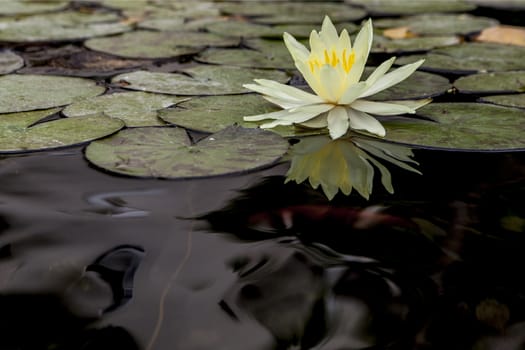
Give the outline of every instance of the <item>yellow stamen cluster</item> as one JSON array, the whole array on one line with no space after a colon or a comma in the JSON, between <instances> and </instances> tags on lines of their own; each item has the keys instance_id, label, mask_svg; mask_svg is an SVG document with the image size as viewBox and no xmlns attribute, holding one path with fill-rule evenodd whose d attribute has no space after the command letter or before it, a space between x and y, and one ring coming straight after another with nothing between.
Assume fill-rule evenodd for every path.
<instances>
[{"instance_id":1,"label":"yellow stamen cluster","mask_svg":"<svg viewBox=\"0 0 525 350\"><path fill-rule=\"evenodd\" d=\"M335 49L330 50L330 52L324 48L323 55L319 56L312 53L308 61L309 67L311 72L314 73L315 70L320 68L325 65L330 65L335 67L340 63L347 74L350 71L354 63L355 59L355 54L353 49L349 55L345 48L339 56L338 53Z\"/></svg>"}]
</instances>

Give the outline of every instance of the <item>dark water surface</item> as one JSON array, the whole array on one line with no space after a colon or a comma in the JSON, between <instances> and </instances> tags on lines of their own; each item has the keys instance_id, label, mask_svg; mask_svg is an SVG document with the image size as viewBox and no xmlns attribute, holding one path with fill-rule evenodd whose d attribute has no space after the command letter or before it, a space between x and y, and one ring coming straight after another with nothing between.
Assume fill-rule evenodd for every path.
<instances>
[{"instance_id":1,"label":"dark water surface","mask_svg":"<svg viewBox=\"0 0 525 350\"><path fill-rule=\"evenodd\" d=\"M80 147L66 150L0 158L0 318L0 349L347 349L523 349L525 345L525 206L525 157L523 153L491 153L417 152L416 157L425 176L392 170L396 196L386 195L376 186L370 202L357 196L338 196L332 203L307 186L283 183L286 163L254 174L186 181L143 180L112 176L88 167Z\"/></svg>"}]
</instances>

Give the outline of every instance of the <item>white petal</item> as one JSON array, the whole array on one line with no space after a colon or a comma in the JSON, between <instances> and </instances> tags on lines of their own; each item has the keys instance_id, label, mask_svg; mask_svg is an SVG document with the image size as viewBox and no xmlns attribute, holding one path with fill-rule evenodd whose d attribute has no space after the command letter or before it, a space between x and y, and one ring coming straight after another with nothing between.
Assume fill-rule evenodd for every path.
<instances>
[{"instance_id":1,"label":"white petal","mask_svg":"<svg viewBox=\"0 0 525 350\"><path fill-rule=\"evenodd\" d=\"M328 127L327 126L327 113L323 113L315 117L304 122L300 123L300 125L306 128L311 128L315 129Z\"/></svg>"},{"instance_id":2,"label":"white petal","mask_svg":"<svg viewBox=\"0 0 525 350\"><path fill-rule=\"evenodd\" d=\"M365 82L360 82L350 86L342 95L338 102L338 104L345 105L351 104L353 102L364 92L367 88L367 86Z\"/></svg>"},{"instance_id":3,"label":"white petal","mask_svg":"<svg viewBox=\"0 0 525 350\"><path fill-rule=\"evenodd\" d=\"M431 97L426 99L414 100L409 100L389 101L385 101L383 102L393 103L406 106L414 110L414 111L421 107L425 106L426 105L432 101Z\"/></svg>"},{"instance_id":4,"label":"white petal","mask_svg":"<svg viewBox=\"0 0 525 350\"><path fill-rule=\"evenodd\" d=\"M349 125L349 117L345 108L341 107L336 107L329 111L327 118L328 127L330 135L332 139L336 139L342 136L347 132Z\"/></svg>"},{"instance_id":5,"label":"white petal","mask_svg":"<svg viewBox=\"0 0 525 350\"><path fill-rule=\"evenodd\" d=\"M374 70L374 72L367 78L366 82L368 86L372 86L377 80L386 74L386 73L391 67L396 58L397 57L393 57L388 60L384 62Z\"/></svg>"},{"instance_id":6,"label":"white petal","mask_svg":"<svg viewBox=\"0 0 525 350\"><path fill-rule=\"evenodd\" d=\"M320 103L324 101L321 98L313 94L307 92L303 90L287 85L272 80L262 79L255 79L255 81L262 86L267 87L271 89L277 90L288 95L289 96L296 99L306 101L313 103Z\"/></svg>"},{"instance_id":7,"label":"white petal","mask_svg":"<svg viewBox=\"0 0 525 350\"><path fill-rule=\"evenodd\" d=\"M321 39L318 33L314 30L310 33L309 41L311 53L311 54L320 58L324 56L324 50L327 49L324 43Z\"/></svg>"},{"instance_id":8,"label":"white petal","mask_svg":"<svg viewBox=\"0 0 525 350\"><path fill-rule=\"evenodd\" d=\"M290 125L296 123L302 123L306 121L316 117L334 107L333 106L324 104L325 105L314 105L301 107L289 110L281 111L279 112L286 112L286 115L278 115L278 118L265 118L268 119L279 119L274 122L267 123L260 126L262 128L270 128L276 125ZM253 119L246 119L252 117L245 117L244 120L253 121ZM266 115L273 114L270 113Z\"/></svg>"},{"instance_id":9,"label":"white petal","mask_svg":"<svg viewBox=\"0 0 525 350\"><path fill-rule=\"evenodd\" d=\"M242 118L246 121L259 121L267 119L282 119L290 114L290 110L281 110L279 111L261 114L257 115L245 116Z\"/></svg>"},{"instance_id":10,"label":"white petal","mask_svg":"<svg viewBox=\"0 0 525 350\"><path fill-rule=\"evenodd\" d=\"M351 40L347 30L343 29L339 38L337 46L338 50L338 51L342 52L346 48L348 55L351 51L352 46L351 44Z\"/></svg>"},{"instance_id":11,"label":"white petal","mask_svg":"<svg viewBox=\"0 0 525 350\"><path fill-rule=\"evenodd\" d=\"M310 53L306 47L295 39L293 36L286 32L283 34L283 38L286 46L294 60L306 61L307 60Z\"/></svg>"},{"instance_id":12,"label":"white petal","mask_svg":"<svg viewBox=\"0 0 525 350\"><path fill-rule=\"evenodd\" d=\"M325 98L328 101L335 103L340 98L341 92L341 78L345 76L336 68L330 65L323 65L319 71L320 83L324 88L324 92L326 95L321 97Z\"/></svg>"},{"instance_id":13,"label":"white petal","mask_svg":"<svg viewBox=\"0 0 525 350\"><path fill-rule=\"evenodd\" d=\"M372 21L369 19L362 28L356 37L354 44L355 61L353 66L349 73L348 78L351 83L355 83L359 81L364 70L365 65L368 58L372 43L373 38L373 34Z\"/></svg>"},{"instance_id":14,"label":"white petal","mask_svg":"<svg viewBox=\"0 0 525 350\"><path fill-rule=\"evenodd\" d=\"M312 118L333 108L334 108L334 105L330 104L312 104L314 105L309 105L301 106L294 108L290 109L290 112L304 114L302 115L309 116L307 115L311 116L306 118L303 120L307 120Z\"/></svg>"},{"instance_id":15,"label":"white petal","mask_svg":"<svg viewBox=\"0 0 525 350\"><path fill-rule=\"evenodd\" d=\"M351 108L347 108L347 112L349 117L349 122L350 128L358 130L364 130L370 133L383 137L385 136L386 132L383 126L373 117L363 112L355 110Z\"/></svg>"},{"instance_id":16,"label":"white petal","mask_svg":"<svg viewBox=\"0 0 525 350\"><path fill-rule=\"evenodd\" d=\"M321 30L319 34L319 35L321 39L324 43L326 48L330 49L333 47L335 48L338 42L339 36L338 38L337 30L328 16L325 16L323 21Z\"/></svg>"},{"instance_id":17,"label":"white petal","mask_svg":"<svg viewBox=\"0 0 525 350\"><path fill-rule=\"evenodd\" d=\"M301 61L297 61L295 65L301 73L303 77L313 91L320 97L324 100L326 100L326 92L324 87L319 80L319 76L312 73L306 63Z\"/></svg>"},{"instance_id":18,"label":"white petal","mask_svg":"<svg viewBox=\"0 0 525 350\"><path fill-rule=\"evenodd\" d=\"M414 113L415 110L405 105L393 103L378 102L374 101L369 101L360 99L355 101L351 104L351 108L362 112L374 114L379 115L395 115L407 113Z\"/></svg>"},{"instance_id":19,"label":"white petal","mask_svg":"<svg viewBox=\"0 0 525 350\"><path fill-rule=\"evenodd\" d=\"M307 104L307 103L302 102L295 100L289 100L277 98L265 95L262 95L263 98L268 101L274 104L279 106L284 109L289 109L301 106Z\"/></svg>"},{"instance_id":20,"label":"white petal","mask_svg":"<svg viewBox=\"0 0 525 350\"><path fill-rule=\"evenodd\" d=\"M359 97L365 97L370 96L386 89L394 85L395 85L409 77L425 60L419 60L417 62L403 66L391 72L386 74L381 77Z\"/></svg>"}]
</instances>

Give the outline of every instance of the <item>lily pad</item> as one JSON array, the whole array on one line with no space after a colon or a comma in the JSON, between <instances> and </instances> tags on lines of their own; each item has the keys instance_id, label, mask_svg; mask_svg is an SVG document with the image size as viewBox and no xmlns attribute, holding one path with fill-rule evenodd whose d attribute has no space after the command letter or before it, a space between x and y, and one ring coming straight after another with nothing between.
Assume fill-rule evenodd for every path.
<instances>
[{"instance_id":1,"label":"lily pad","mask_svg":"<svg viewBox=\"0 0 525 350\"><path fill-rule=\"evenodd\" d=\"M244 67L263 68L294 69L294 64L290 55L287 50L266 51L262 51L246 49L209 49L197 55L196 59L198 62Z\"/></svg>"},{"instance_id":2,"label":"lily pad","mask_svg":"<svg viewBox=\"0 0 525 350\"><path fill-rule=\"evenodd\" d=\"M431 148L455 150L496 151L525 149L525 138L523 138L523 130L525 130L525 110L480 103L432 103L417 110L416 114L428 119L402 118L396 118L383 123L386 129L386 140L409 144L416 148Z\"/></svg>"},{"instance_id":3,"label":"lily pad","mask_svg":"<svg viewBox=\"0 0 525 350\"><path fill-rule=\"evenodd\" d=\"M428 51L432 49L459 44L461 41L459 37L455 36L443 36L421 37L398 39L389 39L385 37L377 35L375 36L372 48L372 52L377 53L404 53L420 51Z\"/></svg>"},{"instance_id":4,"label":"lily pad","mask_svg":"<svg viewBox=\"0 0 525 350\"><path fill-rule=\"evenodd\" d=\"M121 33L130 30L130 26L124 23L120 23L117 15L110 13L92 13L92 14L70 11L65 12L35 15L29 16L22 18L4 18L0 19L0 41L11 42L30 42L74 40L100 36Z\"/></svg>"},{"instance_id":5,"label":"lily pad","mask_svg":"<svg viewBox=\"0 0 525 350\"><path fill-rule=\"evenodd\" d=\"M23 58L10 51L4 50L6 51L0 51L0 74L7 74L12 72L24 66L24 62Z\"/></svg>"},{"instance_id":6,"label":"lily pad","mask_svg":"<svg viewBox=\"0 0 525 350\"><path fill-rule=\"evenodd\" d=\"M321 23L326 14L335 22L360 20L366 16L366 12L359 8L355 8L341 3L325 2L285 2L279 3L273 2L270 7L268 3L262 2L226 2L217 4L221 12L232 15L254 16L254 21L262 23L280 24L291 23Z\"/></svg>"},{"instance_id":7,"label":"lily pad","mask_svg":"<svg viewBox=\"0 0 525 350\"><path fill-rule=\"evenodd\" d=\"M67 7L69 2L64 0L44 1L38 1L16 0L11 0L7 1L3 1L0 10L0 15L23 15L62 10Z\"/></svg>"},{"instance_id":8,"label":"lily pad","mask_svg":"<svg viewBox=\"0 0 525 350\"><path fill-rule=\"evenodd\" d=\"M202 132L214 133L233 125L240 125L247 128L254 128L258 127L258 123L244 121L243 117L247 115L261 114L279 110L279 108L265 100L260 95L252 94L245 95L219 96L213 96L194 98L178 104L173 108L165 109L159 112L159 117L169 123L189 129ZM317 135L326 131L315 129L309 129L292 126L279 126L268 130L276 133L284 137L294 137L310 135Z\"/></svg>"},{"instance_id":9,"label":"lily pad","mask_svg":"<svg viewBox=\"0 0 525 350\"><path fill-rule=\"evenodd\" d=\"M103 114L110 117L121 119L129 127L166 125L157 116L159 110L170 106L182 100L183 99L170 96L138 92L125 92L99 96L79 101L68 106L61 112L68 117L81 117L96 114Z\"/></svg>"},{"instance_id":10,"label":"lily pad","mask_svg":"<svg viewBox=\"0 0 525 350\"><path fill-rule=\"evenodd\" d=\"M105 38L97 38L88 40L85 44L89 49L105 52L124 57L139 58L165 58L193 54L197 53L207 46L224 47L238 45L240 42L238 38L226 37L214 34L201 32L164 32L142 31L135 31Z\"/></svg>"},{"instance_id":11,"label":"lily pad","mask_svg":"<svg viewBox=\"0 0 525 350\"><path fill-rule=\"evenodd\" d=\"M466 0L469 2L481 6L491 8L510 10L514 10L516 11L525 9L525 2L522 0L500 0L496 1L492 0Z\"/></svg>"},{"instance_id":12,"label":"lily pad","mask_svg":"<svg viewBox=\"0 0 525 350\"><path fill-rule=\"evenodd\" d=\"M223 95L248 93L249 91L241 86L246 83L250 83L253 79L260 78L275 80L284 83L288 81L289 77L283 72L266 70L219 66L203 65L186 69L183 73L163 73L144 71L137 71L119 75L113 78L113 83L120 83L124 88L128 89L179 95L192 95L196 96L205 95Z\"/></svg>"},{"instance_id":13,"label":"lily pad","mask_svg":"<svg viewBox=\"0 0 525 350\"><path fill-rule=\"evenodd\" d=\"M125 125L120 120L98 115L88 117L59 119L34 125L37 122L44 118L57 112L59 109L46 110L8 114L0 115L0 153L11 153L46 150L81 144L95 139L104 137L113 133L120 129Z\"/></svg>"},{"instance_id":14,"label":"lily pad","mask_svg":"<svg viewBox=\"0 0 525 350\"><path fill-rule=\"evenodd\" d=\"M496 20L491 18L474 16L466 14L424 14L394 19L378 19L374 21L374 27L380 28L408 27L409 32L418 35L427 35L431 36L442 35L464 35L480 31L486 28L498 25L500 23Z\"/></svg>"},{"instance_id":15,"label":"lily pad","mask_svg":"<svg viewBox=\"0 0 525 350\"><path fill-rule=\"evenodd\" d=\"M512 71L508 72L482 73L459 78L459 79L455 81L453 85L462 93L476 93L493 94L500 93L525 92L525 71Z\"/></svg>"},{"instance_id":16,"label":"lily pad","mask_svg":"<svg viewBox=\"0 0 525 350\"><path fill-rule=\"evenodd\" d=\"M8 113L50 108L69 104L80 98L86 98L96 96L101 94L105 91L104 87L96 85L94 81L86 79L69 77L38 75L22 75L13 74L0 76L0 109L0 113Z\"/></svg>"},{"instance_id":17,"label":"lily pad","mask_svg":"<svg viewBox=\"0 0 525 350\"><path fill-rule=\"evenodd\" d=\"M266 34L261 36L265 38L282 39L283 33L287 32L292 35L297 39L301 39L309 37L312 30L312 24L283 24L281 25L276 25L272 27L278 35L273 36ZM334 23L335 26L338 32L340 32L345 29L351 34L358 31L360 27L353 23L349 22L341 22L339 23Z\"/></svg>"},{"instance_id":18,"label":"lily pad","mask_svg":"<svg viewBox=\"0 0 525 350\"><path fill-rule=\"evenodd\" d=\"M193 145L185 130L180 128L136 128L124 130L108 138L93 142L86 148L86 158L95 165L111 172L131 176L179 179L184 178L196 178L232 174L254 170L271 165L278 161L288 148L287 141L274 133L258 129L247 129L237 126L226 129L203 139Z\"/></svg>"},{"instance_id":19,"label":"lily pad","mask_svg":"<svg viewBox=\"0 0 525 350\"><path fill-rule=\"evenodd\" d=\"M383 16L390 15L402 15L424 13L455 12L462 12L471 11L477 7L474 5L462 0L432 1L397 0L345 0L346 3L363 6L368 12L374 15L379 15Z\"/></svg>"},{"instance_id":20,"label":"lily pad","mask_svg":"<svg viewBox=\"0 0 525 350\"><path fill-rule=\"evenodd\" d=\"M462 74L467 74L479 72L521 70L525 69L525 60L521 59L525 56L525 47L484 43L464 43L459 45L436 49L425 55L412 55L399 58L396 63L401 64L405 64L414 62L420 59L425 59L421 69L438 72Z\"/></svg>"},{"instance_id":21,"label":"lily pad","mask_svg":"<svg viewBox=\"0 0 525 350\"><path fill-rule=\"evenodd\" d=\"M235 35L239 37L246 38L258 37L265 36L282 36L282 32L276 31L273 27L266 25L257 24L245 21L235 20L228 19L230 20L219 20L209 24L205 27L209 32L227 36Z\"/></svg>"},{"instance_id":22,"label":"lily pad","mask_svg":"<svg viewBox=\"0 0 525 350\"><path fill-rule=\"evenodd\" d=\"M486 96L479 99L480 101L505 106L521 108L525 108L525 94L505 94L507 95L502 95Z\"/></svg>"},{"instance_id":23,"label":"lily pad","mask_svg":"<svg viewBox=\"0 0 525 350\"><path fill-rule=\"evenodd\" d=\"M415 99L421 99L438 96L448 91L452 86L447 79L441 76L434 74L416 71L404 81L370 97L370 99L379 101L392 100ZM365 70L364 77L367 77L374 70L371 68L366 68Z\"/></svg>"}]
</instances>

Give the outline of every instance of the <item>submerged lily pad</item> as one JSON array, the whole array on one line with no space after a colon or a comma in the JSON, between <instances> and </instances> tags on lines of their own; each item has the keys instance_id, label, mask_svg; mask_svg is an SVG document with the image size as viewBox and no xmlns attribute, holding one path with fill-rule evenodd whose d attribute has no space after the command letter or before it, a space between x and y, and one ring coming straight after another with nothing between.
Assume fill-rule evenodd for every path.
<instances>
[{"instance_id":1,"label":"submerged lily pad","mask_svg":"<svg viewBox=\"0 0 525 350\"><path fill-rule=\"evenodd\" d=\"M105 91L104 87L96 85L94 81L80 78L40 75L22 75L13 74L0 77L0 109L0 113L8 113L50 108L69 104L78 99L91 97L99 95Z\"/></svg>"},{"instance_id":2,"label":"submerged lily pad","mask_svg":"<svg viewBox=\"0 0 525 350\"><path fill-rule=\"evenodd\" d=\"M112 134L122 128L125 125L120 120L98 115L88 117L59 119L34 125L38 121L57 112L58 109L36 111L0 115L0 153L10 153L45 150L75 145L83 143Z\"/></svg>"},{"instance_id":3,"label":"submerged lily pad","mask_svg":"<svg viewBox=\"0 0 525 350\"><path fill-rule=\"evenodd\" d=\"M24 66L24 62L23 58L10 51L4 50L6 51L0 51L0 74L7 74L16 70Z\"/></svg>"},{"instance_id":4,"label":"submerged lily pad","mask_svg":"<svg viewBox=\"0 0 525 350\"><path fill-rule=\"evenodd\" d=\"M290 79L284 72L276 71L231 67L213 66L203 65L190 68L183 71L187 74L177 73L163 73L144 71L137 71L119 75L113 78L113 83L121 83L125 89L180 95L222 95L248 93L249 91L241 86L244 84L252 82L253 79L262 78L274 80L285 83Z\"/></svg>"},{"instance_id":5,"label":"submerged lily pad","mask_svg":"<svg viewBox=\"0 0 525 350\"><path fill-rule=\"evenodd\" d=\"M521 108L525 108L525 94L508 94L506 95L501 95L487 96L480 98L480 101L505 106Z\"/></svg>"},{"instance_id":6,"label":"submerged lily pad","mask_svg":"<svg viewBox=\"0 0 525 350\"><path fill-rule=\"evenodd\" d=\"M259 95L253 94L245 95L219 96L211 96L196 98L177 104L174 108L166 109L159 112L159 117L169 123L189 129L202 132L214 133L233 125L239 125L249 128L254 128L258 127L258 123L244 121L243 117L248 115L261 114L279 110L279 108L268 102ZM291 137L311 135L315 135L327 132L319 129L307 129L294 126L280 126L268 130L278 134L284 137Z\"/></svg>"},{"instance_id":7,"label":"submerged lily pad","mask_svg":"<svg viewBox=\"0 0 525 350\"><path fill-rule=\"evenodd\" d=\"M425 55L412 55L399 58L396 63L401 64L405 64L414 62L420 59L426 59L421 68L422 69L439 72L445 72L461 74L466 74L479 72L521 70L525 69L525 60L522 59L525 55L525 47L484 43L464 43L459 45L436 49Z\"/></svg>"},{"instance_id":8,"label":"submerged lily pad","mask_svg":"<svg viewBox=\"0 0 525 350\"><path fill-rule=\"evenodd\" d=\"M93 142L86 148L86 158L95 165L111 172L126 175L140 177L171 178L194 178L233 174L257 169L271 165L278 161L288 148L288 142L274 133L258 129L247 129L240 127L231 127L203 139L193 145L185 130L180 128L142 128L126 129L106 139Z\"/></svg>"},{"instance_id":9,"label":"submerged lily pad","mask_svg":"<svg viewBox=\"0 0 525 350\"><path fill-rule=\"evenodd\" d=\"M68 5L69 1L63 0L41 1L13 0L6 1L2 1L2 5L0 8L0 15L13 15L32 14L44 12L55 11L64 9Z\"/></svg>"},{"instance_id":10,"label":"submerged lily pad","mask_svg":"<svg viewBox=\"0 0 525 350\"><path fill-rule=\"evenodd\" d=\"M429 35L433 36L440 35L454 35L461 34L466 35L474 32L478 32L486 28L500 24L497 20L491 18L474 16L466 14L424 14L414 16L392 19L378 19L374 21L375 28L382 28L407 27L410 33L421 35Z\"/></svg>"},{"instance_id":11,"label":"submerged lily pad","mask_svg":"<svg viewBox=\"0 0 525 350\"><path fill-rule=\"evenodd\" d=\"M525 130L525 110L479 103L432 103L417 110L417 114L429 120L410 118L393 118L389 121L383 123L387 130L385 139L412 145L416 147L461 150L487 151L521 149L525 149L525 138L523 138L523 130Z\"/></svg>"},{"instance_id":12,"label":"submerged lily pad","mask_svg":"<svg viewBox=\"0 0 525 350\"><path fill-rule=\"evenodd\" d=\"M238 38L226 37L210 33L198 32L163 32L141 31L135 31L105 38L97 38L89 40L84 44L91 49L125 57L140 58L162 58L193 54L197 53L207 46L223 47L232 46L236 46L240 42Z\"/></svg>"},{"instance_id":13,"label":"submerged lily pad","mask_svg":"<svg viewBox=\"0 0 525 350\"><path fill-rule=\"evenodd\" d=\"M65 12L35 15L20 18L4 18L0 19L0 41L11 42L32 42L73 40L120 33L127 31L131 29L129 25L118 22L120 17L111 13L94 13L90 14L86 13L70 11Z\"/></svg>"},{"instance_id":14,"label":"submerged lily pad","mask_svg":"<svg viewBox=\"0 0 525 350\"><path fill-rule=\"evenodd\" d=\"M374 15L402 15L424 13L449 12L464 12L472 10L477 7L462 0L430 1L398 0L345 0L346 3L363 6L368 12Z\"/></svg>"},{"instance_id":15,"label":"submerged lily pad","mask_svg":"<svg viewBox=\"0 0 525 350\"><path fill-rule=\"evenodd\" d=\"M183 99L170 96L138 92L124 92L99 96L79 101L68 106L61 112L68 117L81 117L101 113L109 117L121 119L128 127L147 126L156 126L166 124L157 117L158 110L171 106Z\"/></svg>"},{"instance_id":16,"label":"submerged lily pad","mask_svg":"<svg viewBox=\"0 0 525 350\"><path fill-rule=\"evenodd\" d=\"M518 92L525 92L525 71L511 71L509 72L481 73L459 78L459 79L455 81L453 85L461 92L466 93L484 93L488 94Z\"/></svg>"},{"instance_id":17,"label":"submerged lily pad","mask_svg":"<svg viewBox=\"0 0 525 350\"><path fill-rule=\"evenodd\" d=\"M392 53L402 53L420 51L427 51L435 48L449 46L459 44L461 41L459 37L455 36L443 36L421 37L398 39L391 39L381 36L375 36L372 48L372 52L379 53L379 52Z\"/></svg>"}]
</instances>

